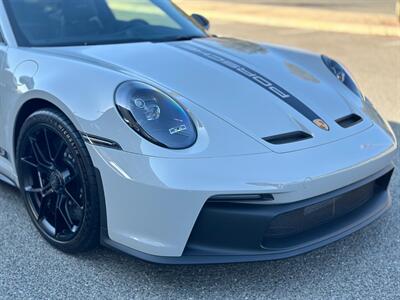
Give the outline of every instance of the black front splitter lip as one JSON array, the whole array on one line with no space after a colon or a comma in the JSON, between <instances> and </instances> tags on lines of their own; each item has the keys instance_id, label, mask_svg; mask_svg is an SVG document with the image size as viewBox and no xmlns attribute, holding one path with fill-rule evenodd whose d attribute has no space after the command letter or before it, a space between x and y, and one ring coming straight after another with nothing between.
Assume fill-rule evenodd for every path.
<instances>
[{"instance_id":1,"label":"black front splitter lip","mask_svg":"<svg viewBox=\"0 0 400 300\"><path fill-rule=\"evenodd\" d=\"M330 244L347 236L365 227L375 221L391 207L392 201L389 192L385 191L380 194L371 205L365 208L361 214L356 216L353 220L348 220L348 226L341 226L338 230L331 233L312 243L292 249L280 250L271 250L265 249L262 254L252 255L185 255L178 257L166 257L150 255L133 249L113 241L107 237L103 237L101 243L105 247L113 249L148 262L159 264L174 265L219 264L236 263L255 262L276 260L288 258L303 254Z\"/></svg>"}]
</instances>

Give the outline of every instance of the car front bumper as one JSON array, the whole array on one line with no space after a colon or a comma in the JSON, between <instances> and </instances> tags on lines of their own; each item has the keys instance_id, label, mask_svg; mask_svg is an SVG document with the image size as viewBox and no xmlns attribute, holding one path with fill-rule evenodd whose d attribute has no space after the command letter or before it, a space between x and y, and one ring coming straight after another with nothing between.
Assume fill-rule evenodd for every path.
<instances>
[{"instance_id":1,"label":"car front bumper","mask_svg":"<svg viewBox=\"0 0 400 300\"><path fill-rule=\"evenodd\" d=\"M283 258L303 253L322 246L341 238L369 224L389 208L391 203L387 188L393 168L392 161L396 152L396 146L393 139L382 131L377 125L365 131L345 139L317 147L283 154L269 153L256 155L191 159L162 158L152 157L88 145L95 167L99 169L104 187L106 220L103 240L104 244L146 260L161 263L213 263L266 260ZM223 203L209 200L218 195L233 195L268 194L273 196L274 200L258 203ZM299 224L308 224L300 218L308 216L321 221L299 232L290 232ZM336 213L339 207L343 207L344 214ZM346 208L346 198L351 206ZM289 221L298 218L298 223ZM353 202L354 197L362 200Z\"/></svg>"}]
</instances>

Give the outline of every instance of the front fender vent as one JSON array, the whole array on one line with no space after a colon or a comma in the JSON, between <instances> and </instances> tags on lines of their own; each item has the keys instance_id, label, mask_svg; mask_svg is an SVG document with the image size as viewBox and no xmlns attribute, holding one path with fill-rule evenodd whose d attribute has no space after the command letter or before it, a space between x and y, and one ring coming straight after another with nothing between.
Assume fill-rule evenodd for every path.
<instances>
[{"instance_id":1,"label":"front fender vent","mask_svg":"<svg viewBox=\"0 0 400 300\"><path fill-rule=\"evenodd\" d=\"M344 128L348 128L360 123L364 120L359 116L355 114L352 114L336 120L337 124Z\"/></svg>"},{"instance_id":2,"label":"front fender vent","mask_svg":"<svg viewBox=\"0 0 400 300\"><path fill-rule=\"evenodd\" d=\"M297 142L309 139L313 138L311 137L313 136L305 132L299 131L295 131L297 132L292 132L263 138L263 140L269 143L277 145L286 144Z\"/></svg>"}]
</instances>

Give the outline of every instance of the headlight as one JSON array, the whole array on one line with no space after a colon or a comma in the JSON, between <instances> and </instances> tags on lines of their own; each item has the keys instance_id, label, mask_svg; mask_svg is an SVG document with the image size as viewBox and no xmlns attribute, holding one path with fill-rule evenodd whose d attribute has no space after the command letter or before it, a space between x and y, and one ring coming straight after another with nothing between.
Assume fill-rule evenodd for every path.
<instances>
[{"instance_id":1,"label":"headlight","mask_svg":"<svg viewBox=\"0 0 400 300\"><path fill-rule=\"evenodd\" d=\"M141 82L133 81L128 81L120 85L117 89L115 96L115 102L118 110L125 122L140 135L153 143L166 148L173 149L184 149L193 145L197 138L197 132L193 122L187 111L168 95L149 85Z\"/></svg>"},{"instance_id":2,"label":"headlight","mask_svg":"<svg viewBox=\"0 0 400 300\"><path fill-rule=\"evenodd\" d=\"M354 81L344 67L339 64L339 63L332 59L323 55L322 59L324 63L327 67L339 81L340 81L354 93L362 98L363 98L362 94Z\"/></svg>"}]
</instances>

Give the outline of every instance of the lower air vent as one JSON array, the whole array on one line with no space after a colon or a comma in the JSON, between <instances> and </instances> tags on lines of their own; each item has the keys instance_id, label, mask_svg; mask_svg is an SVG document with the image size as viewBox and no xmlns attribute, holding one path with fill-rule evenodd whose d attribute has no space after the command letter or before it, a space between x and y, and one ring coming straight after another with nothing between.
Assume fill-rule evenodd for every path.
<instances>
[{"instance_id":1,"label":"lower air vent","mask_svg":"<svg viewBox=\"0 0 400 300\"><path fill-rule=\"evenodd\" d=\"M271 194L238 194L236 195L220 195L214 196L207 200L208 203L250 203L255 202L255 203L259 202L261 203L267 201L273 201L274 199L273 195Z\"/></svg>"},{"instance_id":2,"label":"lower air vent","mask_svg":"<svg viewBox=\"0 0 400 300\"><path fill-rule=\"evenodd\" d=\"M301 131L297 131L295 132L288 133L267 137L263 138L263 140L269 143L277 145L292 143L310 139L313 137L309 134Z\"/></svg>"},{"instance_id":3,"label":"lower air vent","mask_svg":"<svg viewBox=\"0 0 400 300\"><path fill-rule=\"evenodd\" d=\"M337 124L344 128L348 128L353 126L361 122L362 122L363 119L359 116L355 114L352 114L336 120Z\"/></svg>"}]
</instances>

